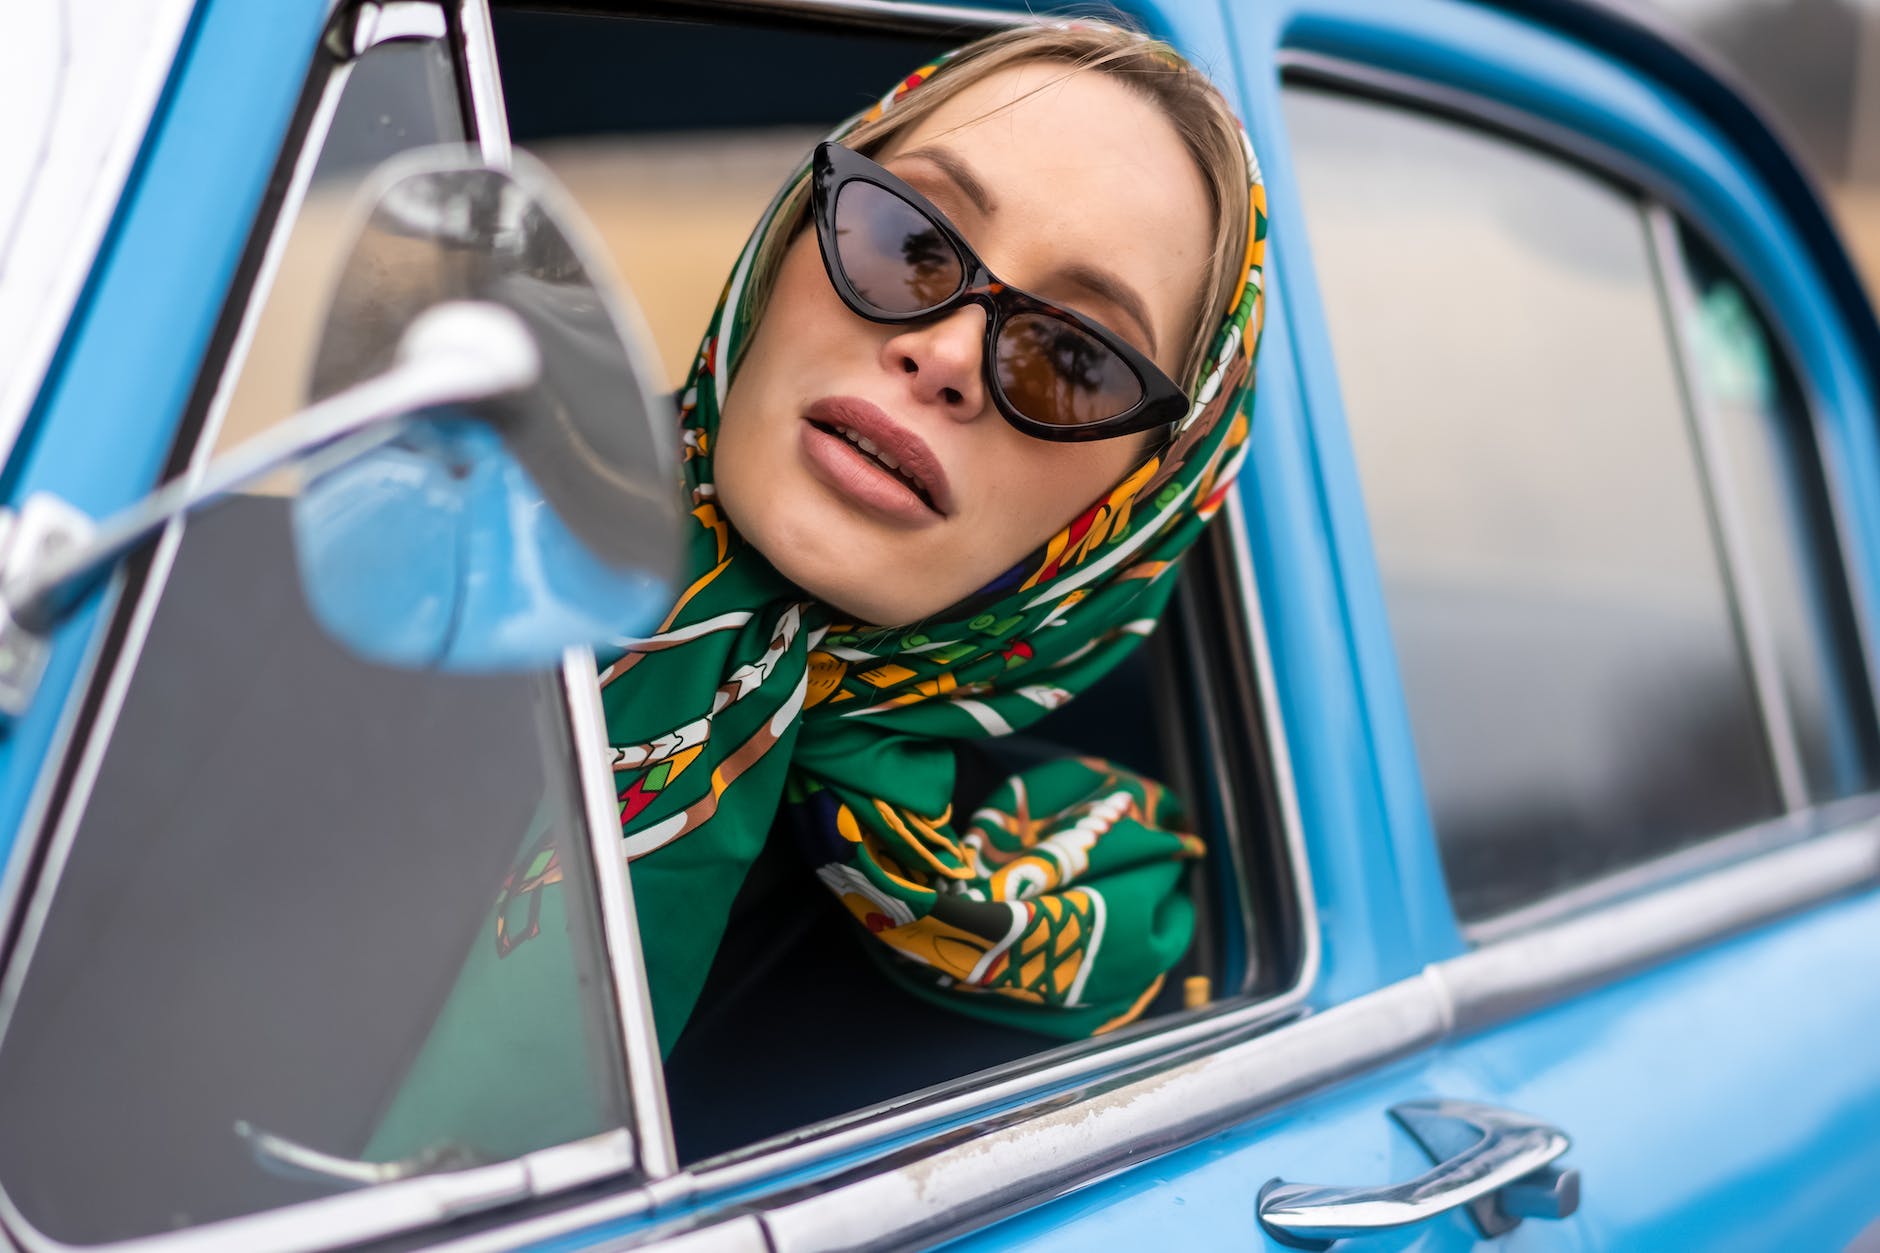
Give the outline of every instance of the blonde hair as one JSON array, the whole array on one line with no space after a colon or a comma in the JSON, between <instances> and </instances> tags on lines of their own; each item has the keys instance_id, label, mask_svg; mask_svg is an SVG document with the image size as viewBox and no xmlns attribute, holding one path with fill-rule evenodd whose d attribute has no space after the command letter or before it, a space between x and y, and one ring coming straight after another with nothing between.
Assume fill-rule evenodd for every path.
<instances>
[{"instance_id":1,"label":"blonde hair","mask_svg":"<svg viewBox=\"0 0 1880 1253\"><path fill-rule=\"evenodd\" d=\"M844 141L847 146L872 158L968 87L1008 67L1038 61L1062 62L1071 72L1094 71L1113 75L1160 107L1180 135L1207 188L1212 220L1212 245L1208 280L1194 305L1195 312L1176 380L1191 391L1210 343L1244 270L1249 224L1249 174L1240 125L1217 87L1165 44L1108 22L1017 27L986 36L960 49L937 76L891 107L859 125ZM786 196L754 261L748 308L760 318L784 252L806 222L809 182L803 178Z\"/></svg>"}]
</instances>

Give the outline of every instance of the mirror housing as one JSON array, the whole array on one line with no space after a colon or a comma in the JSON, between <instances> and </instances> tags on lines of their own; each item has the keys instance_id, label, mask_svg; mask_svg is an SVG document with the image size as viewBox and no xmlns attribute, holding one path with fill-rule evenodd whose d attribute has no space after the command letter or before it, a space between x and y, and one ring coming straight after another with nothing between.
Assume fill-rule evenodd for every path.
<instances>
[{"instance_id":1,"label":"mirror housing","mask_svg":"<svg viewBox=\"0 0 1880 1253\"><path fill-rule=\"evenodd\" d=\"M491 170L458 149L409 154L384 165L331 301L307 408L100 522L44 494L0 512L0 732L33 703L54 628L127 554L173 521L285 468L298 470L304 487L293 503L297 556L310 606L330 633L362 655L400 666L480 670L549 666L567 649L645 633L672 602L685 537L672 404L654 384L657 366L640 319L582 238L580 221L548 173L520 153L514 171Z\"/></svg>"},{"instance_id":2,"label":"mirror housing","mask_svg":"<svg viewBox=\"0 0 1880 1253\"><path fill-rule=\"evenodd\" d=\"M673 403L652 385L659 367L636 312L599 263L563 193L538 163L519 153L511 170L492 170L453 151L432 150L391 161L373 178L368 209L335 285L309 388L316 401L383 371L436 310L463 306L504 311L526 330L541 365L532 385L415 415L394 440L308 479L293 508L297 551L308 600L321 625L355 652L390 665L476 670L543 664L569 645L596 643L649 630L671 603L684 539Z\"/></svg>"}]
</instances>

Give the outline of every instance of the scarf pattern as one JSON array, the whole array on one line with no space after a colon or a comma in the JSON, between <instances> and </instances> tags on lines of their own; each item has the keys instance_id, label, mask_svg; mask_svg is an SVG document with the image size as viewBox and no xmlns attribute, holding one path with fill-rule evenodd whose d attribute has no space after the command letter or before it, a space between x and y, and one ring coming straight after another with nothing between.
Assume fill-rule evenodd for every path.
<instances>
[{"instance_id":1,"label":"scarf pattern","mask_svg":"<svg viewBox=\"0 0 1880 1253\"><path fill-rule=\"evenodd\" d=\"M1202 854L1175 798L1161 785L1103 760L1068 758L1019 772L970 816L952 813L955 761L950 742L1016 733L1096 683L1151 632L1172 590L1180 557L1219 507L1246 454L1253 356L1260 328L1266 215L1259 172L1248 144L1249 222L1246 265L1185 416L1162 445L1037 550L959 608L910 628L845 623L782 579L729 525L717 502L711 457L731 371L748 328L743 302L753 263L790 189L780 191L737 261L681 397L683 469L696 526L690 537L691 581L652 637L625 642L600 672L624 846L630 867L662 1049L668 1052L699 994L735 895L783 803L815 878L851 913L886 973L914 992L974 1015L1065 1037L1105 1031L1140 1015L1192 938L1193 909L1181 885L1184 863ZM892 107L946 67L947 57L917 71L835 137Z\"/></svg>"}]
</instances>

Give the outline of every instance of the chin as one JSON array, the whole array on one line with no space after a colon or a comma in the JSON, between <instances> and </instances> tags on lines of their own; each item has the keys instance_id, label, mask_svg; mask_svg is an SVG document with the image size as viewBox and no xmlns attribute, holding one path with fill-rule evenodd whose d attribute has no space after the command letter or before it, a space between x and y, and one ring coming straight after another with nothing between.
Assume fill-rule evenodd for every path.
<instances>
[{"instance_id":1,"label":"chin","mask_svg":"<svg viewBox=\"0 0 1880 1253\"><path fill-rule=\"evenodd\" d=\"M763 525L771 519L755 518L751 527L741 526L735 514L731 514L732 524L782 576L812 598L831 607L842 619L872 625L893 626L914 616L898 614L891 580L882 578L876 562L856 561L857 549L868 546L839 527L821 527L786 519L778 526Z\"/></svg>"},{"instance_id":2,"label":"chin","mask_svg":"<svg viewBox=\"0 0 1880 1253\"><path fill-rule=\"evenodd\" d=\"M859 625L894 627L918 620L924 614L909 611L909 607L890 593L883 595L882 580L869 577L869 570L858 571L850 567L836 580L815 577L827 572L826 566L800 571L793 570L773 559L772 563L789 579L813 598L830 607L838 619Z\"/></svg>"}]
</instances>

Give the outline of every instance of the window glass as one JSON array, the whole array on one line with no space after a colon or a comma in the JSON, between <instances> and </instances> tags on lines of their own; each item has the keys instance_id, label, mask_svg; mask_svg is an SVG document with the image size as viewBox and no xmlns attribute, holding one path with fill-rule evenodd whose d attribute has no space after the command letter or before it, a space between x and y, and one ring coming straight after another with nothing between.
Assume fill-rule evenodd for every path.
<instances>
[{"instance_id":1,"label":"window glass","mask_svg":"<svg viewBox=\"0 0 1880 1253\"><path fill-rule=\"evenodd\" d=\"M1318 276L1426 794L1456 908L1465 921L1497 915L1562 888L1780 812L1779 793L1712 525L1640 204L1580 168L1460 125L1326 91L1291 88L1286 107Z\"/></svg>"},{"instance_id":2,"label":"window glass","mask_svg":"<svg viewBox=\"0 0 1880 1253\"><path fill-rule=\"evenodd\" d=\"M465 140L451 57L440 40L416 39L382 43L352 64L346 84L282 254L215 445L219 452L293 413L305 400L305 390L345 231L362 184L379 163L407 149Z\"/></svg>"},{"instance_id":3,"label":"window glass","mask_svg":"<svg viewBox=\"0 0 1880 1253\"><path fill-rule=\"evenodd\" d=\"M1744 519L1750 560L1773 635L1780 680L1793 722L1810 799L1819 802L1871 790L1880 774L1870 682L1863 660L1813 431L1795 374L1747 292L1701 237L1682 231L1683 257L1692 298L1687 336L1699 399L1716 421L1724 468Z\"/></svg>"},{"instance_id":4,"label":"window glass","mask_svg":"<svg viewBox=\"0 0 1880 1253\"><path fill-rule=\"evenodd\" d=\"M61 1242L88 1244L144 1236L352 1191L369 1162L411 1175L496 1161L626 1126L624 1066L561 694L552 676L437 676L387 670L356 661L325 639L301 598L284 498L245 494L191 520L166 583L94 779L69 802L70 848L20 979L0 1050L0 1186L30 1225ZM426 74L447 63L435 46L394 43L367 53L348 81L327 147L337 179L405 146L461 134L455 97ZM272 301L304 299L287 286Z\"/></svg>"}]
</instances>

